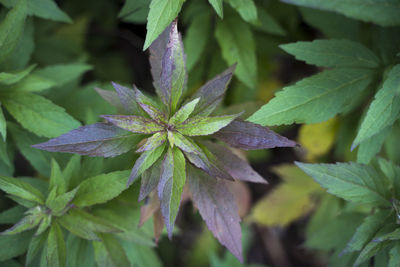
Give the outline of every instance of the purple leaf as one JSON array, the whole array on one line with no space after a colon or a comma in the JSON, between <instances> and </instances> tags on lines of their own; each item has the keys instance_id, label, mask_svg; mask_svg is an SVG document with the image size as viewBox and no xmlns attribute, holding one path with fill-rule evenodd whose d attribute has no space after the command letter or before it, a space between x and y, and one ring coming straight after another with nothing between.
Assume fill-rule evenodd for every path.
<instances>
[{"instance_id":1,"label":"purple leaf","mask_svg":"<svg viewBox=\"0 0 400 267\"><path fill-rule=\"evenodd\" d=\"M192 115L206 116L212 113L213 111L219 104L222 100L231 79L234 71L236 67L236 63L226 70L208 82L197 91L190 99L201 98L195 109Z\"/></svg>"},{"instance_id":2,"label":"purple leaf","mask_svg":"<svg viewBox=\"0 0 400 267\"><path fill-rule=\"evenodd\" d=\"M153 165L153 166L143 172L141 180L141 185L139 197L139 201L141 201L147 197L157 186L159 182L161 175L161 167L163 160L161 156Z\"/></svg>"},{"instance_id":3,"label":"purple leaf","mask_svg":"<svg viewBox=\"0 0 400 267\"><path fill-rule=\"evenodd\" d=\"M113 91L108 90L104 90L100 88L95 88L96 92L106 101L113 106L116 107L118 112L123 113L125 112L125 108L124 107L120 101L120 99L117 93Z\"/></svg>"},{"instance_id":4,"label":"purple leaf","mask_svg":"<svg viewBox=\"0 0 400 267\"><path fill-rule=\"evenodd\" d=\"M130 115L102 115L101 117L105 119L109 122L120 128L136 133L152 134L153 133L159 132L164 130L164 127L152 120L140 116Z\"/></svg>"},{"instance_id":5,"label":"purple leaf","mask_svg":"<svg viewBox=\"0 0 400 267\"><path fill-rule=\"evenodd\" d=\"M147 139L145 143L138 149L136 151L137 153L155 149L156 148L161 145L166 141L167 137L167 136L166 132L159 132L157 133L156 133Z\"/></svg>"},{"instance_id":6,"label":"purple leaf","mask_svg":"<svg viewBox=\"0 0 400 267\"><path fill-rule=\"evenodd\" d=\"M222 145L216 144L211 142L207 142L206 145L210 150L221 162L226 170L233 178L238 180L251 182L258 183L262 183L267 184L267 181L261 176L251 167L249 163L237 156L228 148Z\"/></svg>"},{"instance_id":7,"label":"purple leaf","mask_svg":"<svg viewBox=\"0 0 400 267\"><path fill-rule=\"evenodd\" d=\"M32 145L36 148L53 152L60 152L75 153L83 155L95 156L112 157L122 154L132 149L143 137L118 128L111 124L105 123L98 123L80 127L67 133L43 143Z\"/></svg>"},{"instance_id":8,"label":"purple leaf","mask_svg":"<svg viewBox=\"0 0 400 267\"><path fill-rule=\"evenodd\" d=\"M189 189L191 193L193 201L210 230L219 241L223 245L234 255L238 258L240 262L243 262L242 254L242 250L240 218L238 214L238 210L234 196L227 187L224 180L216 180L199 170L192 167L188 169Z\"/></svg>"},{"instance_id":9,"label":"purple leaf","mask_svg":"<svg viewBox=\"0 0 400 267\"><path fill-rule=\"evenodd\" d=\"M147 97L139 90L134 86L134 89L136 101L147 114L153 119L159 122L161 122L165 123L166 121L165 115L160 110L155 107L155 105L152 100Z\"/></svg>"},{"instance_id":10,"label":"purple leaf","mask_svg":"<svg viewBox=\"0 0 400 267\"><path fill-rule=\"evenodd\" d=\"M120 101L120 102L124 108L124 114L140 115L141 113L139 108L136 102L135 94L134 91L126 87L120 85L114 82L112 82L112 84L116 91L119 97Z\"/></svg>"},{"instance_id":11,"label":"purple leaf","mask_svg":"<svg viewBox=\"0 0 400 267\"><path fill-rule=\"evenodd\" d=\"M266 149L270 148L279 147L292 147L296 146L296 142L290 140L274 132L268 128L251 122L240 120L242 119L236 119L227 126L223 128L219 131L213 135L213 136L230 145L230 146L246 150Z\"/></svg>"},{"instance_id":12,"label":"purple leaf","mask_svg":"<svg viewBox=\"0 0 400 267\"><path fill-rule=\"evenodd\" d=\"M182 194L183 190L186 180L186 167L184 155L182 153L179 149L175 147L176 148L169 148L169 149L162 164L161 173L161 177L160 181L158 185L158 195L160 200L160 204L161 210L167 230L169 238L171 239L176 217L178 213Z\"/></svg>"},{"instance_id":13,"label":"purple leaf","mask_svg":"<svg viewBox=\"0 0 400 267\"><path fill-rule=\"evenodd\" d=\"M161 156L166 146L166 143L165 143L153 150L150 150L143 153L140 156L136 161L132 169L129 179L126 186L130 186L142 173L153 165Z\"/></svg>"}]
</instances>

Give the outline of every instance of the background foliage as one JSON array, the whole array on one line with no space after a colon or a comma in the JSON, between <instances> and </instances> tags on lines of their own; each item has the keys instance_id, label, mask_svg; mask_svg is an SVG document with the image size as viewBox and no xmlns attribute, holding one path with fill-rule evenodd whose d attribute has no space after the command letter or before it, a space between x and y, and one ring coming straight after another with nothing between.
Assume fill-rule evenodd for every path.
<instances>
[{"instance_id":1,"label":"background foliage","mask_svg":"<svg viewBox=\"0 0 400 267\"><path fill-rule=\"evenodd\" d=\"M178 230L172 242L162 236L156 248L152 219L138 229L140 210L143 204L137 202L138 188L135 184L125 191L124 171L131 168L138 154L131 153L108 159L72 156L33 149L32 145L60 135L81 125L99 122L101 114L116 114L117 110L105 102L93 89L97 87L110 90L112 80L126 85L134 84L152 94L151 80L146 49L177 15L183 36L190 80L187 88L193 92L201 85L234 63L238 63L222 112L232 114L245 110L242 118L274 129L298 141L300 148L251 151L242 154L271 184L252 186L240 183L230 189L236 195L242 221L245 263L275 266L351 266L355 265L397 266L400 256L398 225L400 180L400 157L397 141L400 131L399 119L400 49L400 2L396 0L332 0L327 2L312 0L208 0L150 0L103 1L0 0L0 104L0 175L19 178L1 181L0 208L0 223L3 231L20 220L34 202L49 206L73 195L82 214L78 216L89 228L83 233L68 218L46 230L47 241L35 239L33 230L0 237L0 261L2 266L40 265L66 258L67 266L135 266L187 265L204 266L234 266L240 264L232 255L224 251L202 224L198 213L192 211L191 204L186 204L177 219ZM96 195L102 195L102 199L90 198L90 185L96 177ZM17 180L24 183L25 192L15 192L13 185ZM107 181L121 184L118 191L108 192ZM43 244L48 253L38 254L38 244ZM66 240L64 248L60 242L60 235ZM40 258L47 254L49 259Z\"/></svg>"}]
</instances>

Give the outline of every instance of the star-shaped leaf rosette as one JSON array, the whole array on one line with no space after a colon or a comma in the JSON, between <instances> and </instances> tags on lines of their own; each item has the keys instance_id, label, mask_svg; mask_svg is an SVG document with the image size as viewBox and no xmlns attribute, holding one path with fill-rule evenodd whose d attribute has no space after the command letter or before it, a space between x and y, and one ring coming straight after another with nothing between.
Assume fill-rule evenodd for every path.
<instances>
[{"instance_id":1,"label":"star-shaped leaf rosette","mask_svg":"<svg viewBox=\"0 0 400 267\"><path fill-rule=\"evenodd\" d=\"M217 116L209 116L222 100L235 68L234 65L208 82L193 95L185 100L187 76L185 65L185 56L180 35L177 30L177 24L175 20L150 47L150 58L151 70L157 94L162 101L157 102L141 93L135 86L132 90L114 83L115 92L96 89L102 97L117 108L122 115L107 115L101 116L107 121L81 127L33 147L54 152L66 152L92 156L114 157L137 147L136 152L142 153L135 163L128 179L128 186L141 177L140 201L150 195L159 199L155 208L150 208L150 214L156 214L159 207L170 238L171 238L176 217L178 213L184 187L187 181L191 198L209 228L218 240L232 252L238 259L242 261L242 252L240 219L233 194L229 190L226 183L230 181L239 180L260 183L267 183L264 179L254 171L248 163L234 154L231 149L211 140L220 140L232 147L247 150L281 147L294 147L296 143L266 128L237 118L240 114ZM154 190L158 194L149 194ZM208 141L203 136L210 136Z\"/></svg>"}]
</instances>

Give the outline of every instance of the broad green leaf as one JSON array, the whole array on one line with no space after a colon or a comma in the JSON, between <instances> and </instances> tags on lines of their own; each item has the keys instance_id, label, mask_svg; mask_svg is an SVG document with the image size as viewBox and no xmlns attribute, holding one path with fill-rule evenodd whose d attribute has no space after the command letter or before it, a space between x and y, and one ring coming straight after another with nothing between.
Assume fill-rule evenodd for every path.
<instances>
[{"instance_id":1,"label":"broad green leaf","mask_svg":"<svg viewBox=\"0 0 400 267\"><path fill-rule=\"evenodd\" d=\"M360 145L357 152L357 161L358 163L367 164L375 157L377 153L379 153L384 142L386 138L390 133L391 131L391 127L387 127L377 134L363 141Z\"/></svg>"},{"instance_id":2,"label":"broad green leaf","mask_svg":"<svg viewBox=\"0 0 400 267\"><path fill-rule=\"evenodd\" d=\"M51 171L49 185L48 192L50 192L54 189L57 188L56 191L57 191L57 195L60 195L66 192L66 186L65 181L63 176L59 165L56 160L52 159L51 162Z\"/></svg>"},{"instance_id":3,"label":"broad green leaf","mask_svg":"<svg viewBox=\"0 0 400 267\"><path fill-rule=\"evenodd\" d=\"M20 180L21 179L2 176L0 176L0 189L7 193L8 194L21 198L28 201L34 202L40 204L44 204L44 196L39 190L32 186L28 183Z\"/></svg>"},{"instance_id":4,"label":"broad green leaf","mask_svg":"<svg viewBox=\"0 0 400 267\"><path fill-rule=\"evenodd\" d=\"M354 235L346 247L345 252L359 251L363 249L369 242L374 241L372 240L381 228L392 221L393 221L393 213L383 210L385 211L379 211L365 218L363 222L357 229Z\"/></svg>"},{"instance_id":5,"label":"broad green leaf","mask_svg":"<svg viewBox=\"0 0 400 267\"><path fill-rule=\"evenodd\" d=\"M126 189L126 180L129 174L129 171L117 171L112 173L103 174L86 179L80 184L79 189L75 197L73 202L76 206L81 207L85 207L94 205L104 203L114 198Z\"/></svg>"},{"instance_id":6,"label":"broad green leaf","mask_svg":"<svg viewBox=\"0 0 400 267\"><path fill-rule=\"evenodd\" d=\"M171 240L176 217L178 213L182 194L186 179L186 169L185 158L182 152L176 147L172 148L169 148L166 154L164 161L162 165L161 177L160 181L158 185L158 196L160 200L160 205L161 211L163 215L165 224L167 229L169 237Z\"/></svg>"},{"instance_id":7,"label":"broad green leaf","mask_svg":"<svg viewBox=\"0 0 400 267\"><path fill-rule=\"evenodd\" d=\"M6 119L5 119L3 111L1 107L1 101L0 104L0 133L4 142L6 141L7 130L7 126Z\"/></svg>"},{"instance_id":8,"label":"broad green leaf","mask_svg":"<svg viewBox=\"0 0 400 267\"><path fill-rule=\"evenodd\" d=\"M309 64L312 64L323 67L358 67L375 68L380 65L380 60L373 52L360 43L348 40L330 39L332 40L315 40L311 42L299 42L281 45L279 46L287 52L295 56L297 60L302 60Z\"/></svg>"},{"instance_id":9,"label":"broad green leaf","mask_svg":"<svg viewBox=\"0 0 400 267\"><path fill-rule=\"evenodd\" d=\"M199 116L191 118L187 120L183 123L176 126L176 130L180 132L181 134L190 136L194 136L209 135L214 133L226 126L241 114L237 115L230 115L214 117L201 117Z\"/></svg>"},{"instance_id":10,"label":"broad green leaf","mask_svg":"<svg viewBox=\"0 0 400 267\"><path fill-rule=\"evenodd\" d=\"M25 78L12 89L18 91L31 92L36 92L45 90L54 87L58 87L76 79L84 73L91 69L93 67L87 64L77 63L70 64L64 64L54 65L48 66L44 68L36 70Z\"/></svg>"},{"instance_id":11,"label":"broad green leaf","mask_svg":"<svg viewBox=\"0 0 400 267\"><path fill-rule=\"evenodd\" d=\"M284 227L308 213L313 208L314 204L312 200L311 194L320 191L321 187L294 165L281 165L273 170L285 181L276 187L253 207L251 218L259 224L270 226L279 226Z\"/></svg>"},{"instance_id":12,"label":"broad green leaf","mask_svg":"<svg viewBox=\"0 0 400 267\"><path fill-rule=\"evenodd\" d=\"M274 98L252 115L248 120L255 123L268 126L275 125L298 123L315 123L324 121L343 111L351 102L355 98L373 81L373 72L366 69L353 69L339 68L341 69L327 70L322 72L309 78L304 79L293 85L285 88L276 94Z\"/></svg>"},{"instance_id":13,"label":"broad green leaf","mask_svg":"<svg viewBox=\"0 0 400 267\"><path fill-rule=\"evenodd\" d=\"M10 228L0 233L2 235L14 235L34 228L38 226L42 219L44 215L43 211L41 207L37 206L37 207L31 209L26 212L26 216L24 217L14 225Z\"/></svg>"},{"instance_id":14,"label":"broad green leaf","mask_svg":"<svg viewBox=\"0 0 400 267\"><path fill-rule=\"evenodd\" d=\"M14 84L18 82L22 79L26 77L35 67L35 65L32 65L22 70L11 72L1 72L0 75L0 84L7 85L9 85Z\"/></svg>"},{"instance_id":15,"label":"broad green leaf","mask_svg":"<svg viewBox=\"0 0 400 267\"><path fill-rule=\"evenodd\" d=\"M31 240L33 233L32 231L27 231L16 235L6 236L0 236L0 247L2 248L0 251L0 262L3 261L16 257L25 253L28 248L30 240Z\"/></svg>"},{"instance_id":16,"label":"broad green leaf","mask_svg":"<svg viewBox=\"0 0 400 267\"><path fill-rule=\"evenodd\" d=\"M163 143L162 145L153 150L146 151L143 153L141 155L136 161L133 167L127 183L127 187L128 186L134 182L143 172L152 166L163 153L166 147L166 143Z\"/></svg>"},{"instance_id":17,"label":"broad green leaf","mask_svg":"<svg viewBox=\"0 0 400 267\"><path fill-rule=\"evenodd\" d=\"M74 235L68 235L67 242L67 266L72 267L95 267L94 250L92 245L90 241L85 240Z\"/></svg>"},{"instance_id":18,"label":"broad green leaf","mask_svg":"<svg viewBox=\"0 0 400 267\"><path fill-rule=\"evenodd\" d=\"M257 12L257 8L253 0L226 0L240 15L243 19L245 21L254 24L259 24Z\"/></svg>"},{"instance_id":19,"label":"broad green leaf","mask_svg":"<svg viewBox=\"0 0 400 267\"><path fill-rule=\"evenodd\" d=\"M150 6L150 10L147 19L147 27L146 25L147 31L146 38L144 46L144 50L148 48L153 42L176 17L181 9L182 5L185 0L152 0Z\"/></svg>"},{"instance_id":20,"label":"broad green leaf","mask_svg":"<svg viewBox=\"0 0 400 267\"><path fill-rule=\"evenodd\" d=\"M390 250L389 255L389 263L388 267L396 267L400 261L400 244L398 243Z\"/></svg>"},{"instance_id":21,"label":"broad green leaf","mask_svg":"<svg viewBox=\"0 0 400 267\"><path fill-rule=\"evenodd\" d=\"M361 125L356 137L352 145L352 149L365 140L377 134L387 127L392 125L398 118L400 113L400 65L396 65L389 73L380 90L376 94Z\"/></svg>"},{"instance_id":22,"label":"broad green leaf","mask_svg":"<svg viewBox=\"0 0 400 267\"><path fill-rule=\"evenodd\" d=\"M63 235L62 230L58 224L57 223L53 223L51 227L48 235L47 244L46 248L47 254L46 258L48 266L61 267L67 266L66 265L66 246Z\"/></svg>"},{"instance_id":23,"label":"broad green leaf","mask_svg":"<svg viewBox=\"0 0 400 267\"><path fill-rule=\"evenodd\" d=\"M154 249L150 247L123 240L121 242L129 261L132 267L133 266L144 266L159 267L163 266L161 261L158 255Z\"/></svg>"},{"instance_id":24,"label":"broad green leaf","mask_svg":"<svg viewBox=\"0 0 400 267\"><path fill-rule=\"evenodd\" d=\"M19 1L14 1L16 5L5 17L0 24L0 62L5 60L9 56L10 56L13 51L16 47L24 29L24 25L27 12L27 0L17 0Z\"/></svg>"},{"instance_id":25,"label":"broad green leaf","mask_svg":"<svg viewBox=\"0 0 400 267\"><path fill-rule=\"evenodd\" d=\"M237 62L236 74L239 80L252 89L256 87L257 79L257 61L255 51L255 41L251 30L248 24L234 17L230 18L227 18L222 21L218 21L216 27L215 36L221 48L223 57L226 62L231 65Z\"/></svg>"},{"instance_id":26,"label":"broad green leaf","mask_svg":"<svg viewBox=\"0 0 400 267\"><path fill-rule=\"evenodd\" d=\"M226 181L213 178L202 171L195 168L189 165L188 172L188 180L189 188L193 201L210 230L219 241L222 244L234 255L242 262L242 251L240 219L234 195L229 190L226 184Z\"/></svg>"},{"instance_id":27,"label":"broad green leaf","mask_svg":"<svg viewBox=\"0 0 400 267\"><path fill-rule=\"evenodd\" d=\"M26 210L25 208L18 205L3 211L0 214L0 224L12 224L16 223L23 217L24 213Z\"/></svg>"},{"instance_id":28,"label":"broad green leaf","mask_svg":"<svg viewBox=\"0 0 400 267\"><path fill-rule=\"evenodd\" d=\"M167 139L167 134L164 130L163 132L160 132L156 133L147 139L145 143L141 146L140 147L136 152L142 152L155 149L164 143Z\"/></svg>"},{"instance_id":29,"label":"broad green leaf","mask_svg":"<svg viewBox=\"0 0 400 267\"><path fill-rule=\"evenodd\" d=\"M223 16L223 0L208 0L209 2L212 6L218 15L222 20Z\"/></svg>"},{"instance_id":30,"label":"broad green leaf","mask_svg":"<svg viewBox=\"0 0 400 267\"><path fill-rule=\"evenodd\" d=\"M11 133L11 136L19 151L29 162L38 172L46 177L50 177L51 163L51 156L46 152L30 147L34 144L45 141L44 139L37 136L25 130L21 127L15 124L9 122L8 127Z\"/></svg>"},{"instance_id":31,"label":"broad green leaf","mask_svg":"<svg viewBox=\"0 0 400 267\"><path fill-rule=\"evenodd\" d=\"M164 130L164 127L155 121L140 116L128 115L104 115L100 117L105 119L109 122L122 129L137 133L152 134Z\"/></svg>"},{"instance_id":32,"label":"broad green leaf","mask_svg":"<svg viewBox=\"0 0 400 267\"><path fill-rule=\"evenodd\" d=\"M296 165L298 166L329 192L348 201L359 203L379 205L386 206L390 206L390 193L387 188L387 182L371 166L353 163L320 164L307 164L297 162Z\"/></svg>"},{"instance_id":33,"label":"broad green leaf","mask_svg":"<svg viewBox=\"0 0 400 267\"><path fill-rule=\"evenodd\" d=\"M56 3L52 0L29 0L28 3L28 9L27 11L29 15L33 15L42 18L57 21L71 23L72 21L70 17L58 7ZM15 5L15 1L11 0L0 0L0 4L1 3L7 7L11 7Z\"/></svg>"},{"instance_id":34,"label":"broad green leaf","mask_svg":"<svg viewBox=\"0 0 400 267\"><path fill-rule=\"evenodd\" d=\"M267 13L266 10L259 7L257 7L258 16L260 21L260 25L258 25L257 29L267 33L279 35L285 36L286 34L285 30L281 27L274 17Z\"/></svg>"},{"instance_id":35,"label":"broad green leaf","mask_svg":"<svg viewBox=\"0 0 400 267\"><path fill-rule=\"evenodd\" d=\"M15 92L7 95L3 100L4 105L14 118L25 128L40 136L49 137L55 137L80 126L80 123L65 112L64 109L52 103L52 102L41 96L33 94L19 92Z\"/></svg>"},{"instance_id":36,"label":"broad green leaf","mask_svg":"<svg viewBox=\"0 0 400 267\"><path fill-rule=\"evenodd\" d=\"M148 15L149 9L149 5L151 1L152 0L126 0L123 7L118 15L118 17L125 21L135 23L145 23Z\"/></svg>"},{"instance_id":37,"label":"broad green leaf","mask_svg":"<svg viewBox=\"0 0 400 267\"><path fill-rule=\"evenodd\" d=\"M118 239L111 235L102 234L101 237L101 242L93 242L95 253L95 258L98 266L119 267L129 267L130 264L124 250L120 244Z\"/></svg>"},{"instance_id":38,"label":"broad green leaf","mask_svg":"<svg viewBox=\"0 0 400 267\"><path fill-rule=\"evenodd\" d=\"M182 107L170 118L169 123L175 125L177 125L183 123L191 114L194 110L196 106L200 99L201 98L197 98L189 102Z\"/></svg>"},{"instance_id":39,"label":"broad green leaf","mask_svg":"<svg viewBox=\"0 0 400 267\"><path fill-rule=\"evenodd\" d=\"M318 0L285 0L285 2L308 7L325 10L338 12L346 16L367 22L372 22L384 26L394 26L400 24L400 19L398 15L400 11L400 6L397 0L367 0L369 1L361 0L334 0L322 2Z\"/></svg>"},{"instance_id":40,"label":"broad green leaf","mask_svg":"<svg viewBox=\"0 0 400 267\"><path fill-rule=\"evenodd\" d=\"M47 232L40 235L33 236L29 244L29 245L26 258L26 264L29 265L42 248L45 246L48 236L48 232Z\"/></svg>"}]
</instances>

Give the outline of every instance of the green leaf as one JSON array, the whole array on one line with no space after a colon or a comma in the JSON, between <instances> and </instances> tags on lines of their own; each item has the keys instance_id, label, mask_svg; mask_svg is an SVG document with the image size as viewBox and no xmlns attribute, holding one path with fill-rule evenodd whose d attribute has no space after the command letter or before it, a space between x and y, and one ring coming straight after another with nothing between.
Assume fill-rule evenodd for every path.
<instances>
[{"instance_id":1,"label":"green leaf","mask_svg":"<svg viewBox=\"0 0 400 267\"><path fill-rule=\"evenodd\" d=\"M7 143L2 141L0 141L0 160L4 162L7 166L13 166L13 165L9 157L7 149Z\"/></svg>"},{"instance_id":2,"label":"green leaf","mask_svg":"<svg viewBox=\"0 0 400 267\"><path fill-rule=\"evenodd\" d=\"M26 210L25 208L18 205L3 211L0 214L0 224L12 224L16 223L23 217L24 213Z\"/></svg>"},{"instance_id":3,"label":"green leaf","mask_svg":"<svg viewBox=\"0 0 400 267\"><path fill-rule=\"evenodd\" d=\"M164 130L163 126L156 122L156 121L139 116L131 115L102 115L101 117L105 119L109 122L122 129L130 131L135 133L139 133L150 134Z\"/></svg>"},{"instance_id":4,"label":"green leaf","mask_svg":"<svg viewBox=\"0 0 400 267\"><path fill-rule=\"evenodd\" d=\"M146 142L135 152L142 152L156 149L158 147L164 143L167 139L167 134L164 130L163 132L160 132L156 133L147 139Z\"/></svg>"},{"instance_id":5,"label":"green leaf","mask_svg":"<svg viewBox=\"0 0 400 267\"><path fill-rule=\"evenodd\" d=\"M318 0L285 0L285 2L308 7L325 10L338 12L346 16L367 22L372 22L384 26L392 26L400 24L400 18L398 15L400 11L400 5L397 0L371 0L367 1L363 0L334 0L322 2Z\"/></svg>"},{"instance_id":6,"label":"green leaf","mask_svg":"<svg viewBox=\"0 0 400 267\"><path fill-rule=\"evenodd\" d=\"M259 24L257 12L257 8L253 0L227 0L227 1L240 15L245 21L254 24Z\"/></svg>"},{"instance_id":7,"label":"green leaf","mask_svg":"<svg viewBox=\"0 0 400 267\"><path fill-rule=\"evenodd\" d=\"M254 123L271 126L276 125L296 123L315 123L324 121L343 111L351 102L355 98L373 81L373 72L366 69L352 69L340 68L342 69L327 70L320 73L309 78L304 79L294 85L285 88L276 94L274 98L247 119Z\"/></svg>"},{"instance_id":8,"label":"green leaf","mask_svg":"<svg viewBox=\"0 0 400 267\"><path fill-rule=\"evenodd\" d=\"M76 187L76 188L66 193L64 193L58 196L52 201L46 202L47 207L51 209L53 215L58 216L63 214L66 210L68 208L67 205L71 203L77 193L80 187Z\"/></svg>"},{"instance_id":9,"label":"green leaf","mask_svg":"<svg viewBox=\"0 0 400 267\"><path fill-rule=\"evenodd\" d=\"M387 182L377 173L375 169L369 166L355 163L318 164L308 164L296 162L297 165L323 187L327 189L329 193L333 194L348 201L365 204L390 206L390 193L387 189Z\"/></svg>"},{"instance_id":10,"label":"green leaf","mask_svg":"<svg viewBox=\"0 0 400 267\"><path fill-rule=\"evenodd\" d=\"M148 15L149 9L150 0L126 0L123 7L118 15L118 17L125 21L135 23L145 23Z\"/></svg>"},{"instance_id":11,"label":"green leaf","mask_svg":"<svg viewBox=\"0 0 400 267\"><path fill-rule=\"evenodd\" d=\"M67 242L67 266L72 267L94 267L95 265L94 254L94 250L92 245L90 241L85 240L74 235L68 235Z\"/></svg>"},{"instance_id":12,"label":"green leaf","mask_svg":"<svg viewBox=\"0 0 400 267\"><path fill-rule=\"evenodd\" d=\"M200 99L201 98L197 98L193 100L186 104L182 107L170 118L169 123L175 125L177 125L183 123L191 114L194 110L196 106Z\"/></svg>"},{"instance_id":13,"label":"green leaf","mask_svg":"<svg viewBox=\"0 0 400 267\"><path fill-rule=\"evenodd\" d=\"M56 160L52 159L51 162L51 172L48 191L49 192L56 188L57 194L58 195L60 195L66 192L66 186L65 181L62 174L60 167Z\"/></svg>"},{"instance_id":14,"label":"green leaf","mask_svg":"<svg viewBox=\"0 0 400 267\"><path fill-rule=\"evenodd\" d=\"M50 227L52 220L52 216L46 214L43 218L39 225L35 234L35 236L37 236L41 235Z\"/></svg>"},{"instance_id":15,"label":"green leaf","mask_svg":"<svg viewBox=\"0 0 400 267\"><path fill-rule=\"evenodd\" d=\"M27 93L15 92L7 95L3 102L7 109L16 120L25 128L40 136L49 137L55 137L60 135L80 126L80 123L65 112L64 109L52 103L52 102L41 96Z\"/></svg>"},{"instance_id":16,"label":"green leaf","mask_svg":"<svg viewBox=\"0 0 400 267\"><path fill-rule=\"evenodd\" d=\"M400 81L400 65L396 65L388 74L387 78L384 82L382 87L376 94L361 125L356 137L352 145L352 149L365 140L377 134L387 127L392 125L398 118L400 113L400 89L399 85Z\"/></svg>"},{"instance_id":17,"label":"green leaf","mask_svg":"<svg viewBox=\"0 0 400 267\"><path fill-rule=\"evenodd\" d=\"M152 0L150 5L150 9L147 20L147 25L146 27L147 31L146 38L144 46L144 50L148 48L153 42L176 17L181 9L182 5L185 0Z\"/></svg>"},{"instance_id":18,"label":"green leaf","mask_svg":"<svg viewBox=\"0 0 400 267\"><path fill-rule=\"evenodd\" d=\"M6 236L0 236L0 248L1 246L0 255L0 262L9 259L13 258L20 255L24 254L28 248L32 235L32 231L28 231L16 235Z\"/></svg>"},{"instance_id":19,"label":"green leaf","mask_svg":"<svg viewBox=\"0 0 400 267\"><path fill-rule=\"evenodd\" d=\"M129 174L129 171L115 171L107 174L103 174L85 179L80 185L77 193L73 202L76 206L81 207L85 207L94 205L104 203L116 197L120 194L126 189L126 180Z\"/></svg>"},{"instance_id":20,"label":"green leaf","mask_svg":"<svg viewBox=\"0 0 400 267\"><path fill-rule=\"evenodd\" d=\"M41 249L45 246L47 238L48 238L48 232L42 234L37 236L33 236L29 244L29 245L26 258L26 265L29 265Z\"/></svg>"},{"instance_id":21,"label":"green leaf","mask_svg":"<svg viewBox=\"0 0 400 267\"><path fill-rule=\"evenodd\" d=\"M199 155L203 155L205 156L202 150L194 141L189 138L187 138L178 132L176 132L176 131L172 133L173 143L183 151L190 153L193 153Z\"/></svg>"},{"instance_id":22,"label":"green leaf","mask_svg":"<svg viewBox=\"0 0 400 267\"><path fill-rule=\"evenodd\" d=\"M212 6L218 15L222 20L223 16L223 0L208 0L209 2Z\"/></svg>"},{"instance_id":23,"label":"green leaf","mask_svg":"<svg viewBox=\"0 0 400 267\"><path fill-rule=\"evenodd\" d=\"M60 227L57 223L53 223L50 229L48 236L46 249L47 253L46 258L48 266L61 267L67 266L66 265L66 246L61 228Z\"/></svg>"},{"instance_id":24,"label":"green leaf","mask_svg":"<svg viewBox=\"0 0 400 267\"><path fill-rule=\"evenodd\" d=\"M400 245L398 242L389 252L389 262L388 267L396 267L400 261Z\"/></svg>"},{"instance_id":25,"label":"green leaf","mask_svg":"<svg viewBox=\"0 0 400 267\"><path fill-rule=\"evenodd\" d=\"M27 215L24 217L18 222L10 228L0 233L2 235L14 235L34 228L39 225L42 219L44 214L41 207L37 206L37 207L31 209L26 212Z\"/></svg>"},{"instance_id":26,"label":"green leaf","mask_svg":"<svg viewBox=\"0 0 400 267\"><path fill-rule=\"evenodd\" d=\"M267 33L279 35L283 36L287 34L286 33L285 30L281 27L274 17L269 14L266 10L259 7L257 11L260 22L260 25L258 25L257 29Z\"/></svg>"},{"instance_id":27,"label":"green leaf","mask_svg":"<svg viewBox=\"0 0 400 267\"><path fill-rule=\"evenodd\" d=\"M163 163L162 167L161 178L158 187L158 196L160 200L160 206L164 219L167 229L169 237L171 240L176 217L178 213L182 194L186 179L186 169L185 158L182 152L178 148L174 147L175 148L169 148Z\"/></svg>"},{"instance_id":28,"label":"green leaf","mask_svg":"<svg viewBox=\"0 0 400 267\"><path fill-rule=\"evenodd\" d=\"M114 236L105 234L101 234L101 242L95 242L93 243L95 250L95 256L98 266L104 266L127 267L131 266L123 248L119 242Z\"/></svg>"},{"instance_id":29,"label":"green leaf","mask_svg":"<svg viewBox=\"0 0 400 267\"><path fill-rule=\"evenodd\" d=\"M211 117L199 117L199 116L191 118L187 120L181 124L176 126L177 131L178 131L184 135L193 136L209 135L216 132L230 123L241 114L237 114L235 115L231 115Z\"/></svg>"},{"instance_id":30,"label":"green leaf","mask_svg":"<svg viewBox=\"0 0 400 267\"><path fill-rule=\"evenodd\" d=\"M237 62L238 64L235 73L240 81L241 81L247 86L255 89L257 81L257 62L255 50L255 43L253 35L249 25L234 17L231 18L227 18L222 21L218 21L216 27L215 36L221 48L223 57L226 62L231 65Z\"/></svg>"},{"instance_id":31,"label":"green leaf","mask_svg":"<svg viewBox=\"0 0 400 267\"><path fill-rule=\"evenodd\" d=\"M52 0L29 0L28 3L28 10L27 10L29 15L33 15L42 18L57 21L71 23L72 21L68 15L60 9L59 8L56 3ZM11 0L0 0L0 4L1 3L7 7L11 7L15 5L15 1Z\"/></svg>"},{"instance_id":32,"label":"green leaf","mask_svg":"<svg viewBox=\"0 0 400 267\"><path fill-rule=\"evenodd\" d=\"M26 182L24 182L16 178L7 177L3 176L0 176L0 189L9 194L32 202L40 204L44 204L44 197L42 193L37 189Z\"/></svg>"},{"instance_id":33,"label":"green leaf","mask_svg":"<svg viewBox=\"0 0 400 267\"><path fill-rule=\"evenodd\" d=\"M134 242L133 242L122 240L121 242L129 261L132 267L133 266L142 266L161 267L162 263L158 255L155 250L150 247L138 244Z\"/></svg>"},{"instance_id":34,"label":"green leaf","mask_svg":"<svg viewBox=\"0 0 400 267\"><path fill-rule=\"evenodd\" d=\"M0 133L2 137L4 142L5 142L7 133L7 125L2 108L1 107L1 101L0 103Z\"/></svg>"},{"instance_id":35,"label":"green leaf","mask_svg":"<svg viewBox=\"0 0 400 267\"><path fill-rule=\"evenodd\" d=\"M358 163L367 164L371 161L380 150L386 138L390 133L391 131L391 127L388 127L384 129L379 133L363 141L360 145L357 152L357 161Z\"/></svg>"},{"instance_id":36,"label":"green leaf","mask_svg":"<svg viewBox=\"0 0 400 267\"><path fill-rule=\"evenodd\" d=\"M0 62L10 56L13 51L16 47L22 34L24 27L25 20L27 13L27 0L19 0L17 4L15 0L16 5L6 16L2 21L0 25Z\"/></svg>"},{"instance_id":37,"label":"green leaf","mask_svg":"<svg viewBox=\"0 0 400 267\"><path fill-rule=\"evenodd\" d=\"M19 83L15 86L14 90L18 91L31 92L36 92L45 90L56 86L58 87L63 85L76 79L89 70L93 68L91 65L79 63L73 63L71 64L64 64L54 65L48 66L44 68L35 70L32 74L29 75Z\"/></svg>"},{"instance_id":38,"label":"green leaf","mask_svg":"<svg viewBox=\"0 0 400 267\"><path fill-rule=\"evenodd\" d=\"M14 84L18 82L22 79L26 77L35 67L35 65L32 65L22 70L11 72L10 73L6 72L1 72L0 75L0 83L4 85L9 85Z\"/></svg>"},{"instance_id":39,"label":"green leaf","mask_svg":"<svg viewBox=\"0 0 400 267\"><path fill-rule=\"evenodd\" d=\"M312 64L323 67L358 67L375 68L380 65L380 60L376 55L362 44L348 40L330 39L332 40L315 40L311 42L299 42L281 45L279 46L287 52L295 56L297 60L302 60L309 64Z\"/></svg>"}]
</instances>

